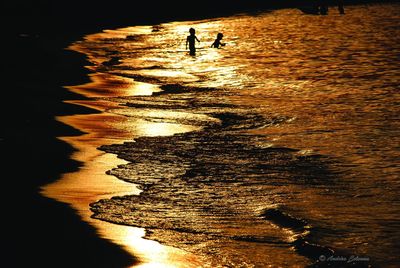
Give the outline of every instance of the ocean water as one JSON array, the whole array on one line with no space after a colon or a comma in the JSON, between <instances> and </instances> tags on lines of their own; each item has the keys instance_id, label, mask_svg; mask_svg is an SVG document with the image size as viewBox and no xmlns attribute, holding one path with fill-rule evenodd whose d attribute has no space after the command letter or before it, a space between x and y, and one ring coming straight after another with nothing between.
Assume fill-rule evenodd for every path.
<instances>
[{"instance_id":1,"label":"ocean water","mask_svg":"<svg viewBox=\"0 0 400 268\"><path fill-rule=\"evenodd\" d=\"M121 144L106 144L98 148L130 162L110 170L108 174L138 185L142 191L140 195L118 196L91 204L94 218L118 224L146 228L146 237L199 255L204 261L204 267L251 267L360 266L395 267L400 265L400 164L399 106L400 102L400 4L349 5L344 16L332 8L327 16L306 15L295 8L203 20L173 22L149 26L135 26L92 34L73 44L70 48L88 55L93 80L102 78L102 84L93 83L90 89L98 99L116 103L118 107L107 111L137 122L134 137ZM190 26L195 28L198 39L196 56L190 56L184 46ZM219 31L223 33L225 46L220 49L209 48ZM120 92L122 88L127 90L120 96L102 97L102 92Z\"/></svg>"}]
</instances>

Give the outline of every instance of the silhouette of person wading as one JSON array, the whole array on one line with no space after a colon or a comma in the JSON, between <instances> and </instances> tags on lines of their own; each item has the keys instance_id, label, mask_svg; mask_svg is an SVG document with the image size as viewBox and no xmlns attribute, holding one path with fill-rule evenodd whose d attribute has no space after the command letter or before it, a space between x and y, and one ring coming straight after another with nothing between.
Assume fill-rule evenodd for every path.
<instances>
[{"instance_id":1,"label":"silhouette of person wading","mask_svg":"<svg viewBox=\"0 0 400 268\"><path fill-rule=\"evenodd\" d=\"M190 35L188 37L187 35L186 44L186 50L188 46L189 43L189 54L191 55L195 55L196 53L195 41L197 40L199 43L200 41L195 35L195 30L194 28L190 28L189 31Z\"/></svg>"},{"instance_id":2,"label":"silhouette of person wading","mask_svg":"<svg viewBox=\"0 0 400 268\"><path fill-rule=\"evenodd\" d=\"M221 46L225 46L225 44L223 43L221 43L222 37L223 39L223 35L222 33L218 33L217 36L217 37L211 46L211 47L218 48Z\"/></svg>"}]
</instances>

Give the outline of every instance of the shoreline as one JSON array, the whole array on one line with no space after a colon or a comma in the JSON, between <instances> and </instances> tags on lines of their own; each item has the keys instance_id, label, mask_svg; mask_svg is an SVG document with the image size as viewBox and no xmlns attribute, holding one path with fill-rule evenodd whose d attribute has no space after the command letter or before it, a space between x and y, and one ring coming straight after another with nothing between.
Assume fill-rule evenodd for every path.
<instances>
[{"instance_id":1,"label":"shoreline","mask_svg":"<svg viewBox=\"0 0 400 268\"><path fill-rule=\"evenodd\" d=\"M18 51L19 55L15 59L13 54L6 55L6 63L11 65L10 77L6 75L6 85L14 85L6 90L4 98L6 102L2 108L5 125L0 141L2 150L8 157L4 164L6 168L12 170L11 175L5 178L6 184L4 189L12 189L3 196L3 202L10 208L5 208L6 229L5 242L9 247L4 254L10 263L9 267L35 266L48 267L124 267L137 260L118 246L98 236L94 228L83 222L68 205L38 195L38 189L42 186L59 179L61 175L83 167L84 163L71 159L71 155L76 154L77 150L62 140L55 138L59 136L76 137L82 135L80 131L57 120L53 117L76 114L99 114L97 110L64 101L79 99L83 101L87 99L80 94L76 94L64 88L66 83L80 84L88 80L87 76L89 72L77 67L84 65L83 55L64 51L64 45L77 36L59 42L40 37L19 38L11 41L9 51L13 52Z\"/></svg>"},{"instance_id":2,"label":"shoreline","mask_svg":"<svg viewBox=\"0 0 400 268\"><path fill-rule=\"evenodd\" d=\"M106 103L92 104L90 99L81 92L74 92L69 85L79 85L93 82L88 76L91 72L82 67L88 64L83 55L74 51L66 50L65 45L70 41L65 39L57 40L37 37L16 37L10 45L10 52L18 49L19 53L16 59L9 53L7 60L12 64L7 77L10 86L14 82L13 90L8 91L3 95L8 101L2 106L4 127L1 132L0 141L2 152L8 156L3 166L12 171L11 178L7 179L5 189L18 189L2 195L2 201L6 204L13 203L5 206L5 226L6 234L2 240L7 246L4 253L8 267L24 267L28 266L53 267L157 267L157 260L152 258L157 255L161 262L170 264L185 261L194 262L195 257L189 256L182 251L151 241L143 239L144 229L117 225L91 218L90 203L102 198L107 198L120 194L138 193L131 184L104 173L109 169L124 162L115 156L96 149L96 144L85 145L85 136L95 142L99 137L92 136L107 130L109 126L98 127L97 123L105 117L114 116L100 111L107 107ZM92 165L99 164L94 178L106 179L96 189L90 190L88 184L74 188L74 173L87 170L87 159L93 160ZM55 186L52 190L59 191L60 198L54 199L42 194L45 188ZM85 117L93 119L94 132L89 133L89 129L85 129ZM66 193L63 188L65 181L72 183ZM23 61L27 62L22 70L19 65ZM71 199L78 202L74 205L68 204ZM123 131L119 133L114 132L109 135L123 135ZM155 87L145 88L146 93ZM114 190L107 191L111 184ZM21 80L20 75L28 76ZM124 117L113 115L121 120ZM105 143L103 138L101 145Z\"/></svg>"},{"instance_id":3,"label":"shoreline","mask_svg":"<svg viewBox=\"0 0 400 268\"><path fill-rule=\"evenodd\" d=\"M82 132L55 119L55 116L98 113L93 109L64 102L69 99L85 99L84 97L66 90L63 86L68 83L81 83L86 80L87 72L75 67L84 65L84 59L79 55L63 49L68 40L37 37L11 36L7 43L6 63L8 67L5 77L8 88L3 93L4 103L2 107L3 125L0 142L2 152L8 157L3 162L8 174L4 179L6 193L2 195L5 232L2 241L6 246L3 252L8 267L124 267L138 260L120 247L98 236L94 228L81 220L74 210L68 205L43 196L39 193L40 187L51 182L58 180L62 174L75 171L82 167L82 163L69 157L77 150L57 137L62 136L80 136Z\"/></svg>"},{"instance_id":4,"label":"shoreline","mask_svg":"<svg viewBox=\"0 0 400 268\"><path fill-rule=\"evenodd\" d=\"M175 267L188 267L186 263L194 263L197 268L199 262L194 255L172 247L162 245L155 241L144 239L145 230L141 228L119 225L92 218L93 213L90 209L90 204L102 199L107 199L115 196L132 195L139 195L141 191L131 183L125 182L111 175L106 174L106 171L128 162L119 158L115 155L106 153L97 149L100 145L109 144L118 144L132 139L133 132L129 131L130 127L122 129L117 127L129 125L125 117L108 113L105 111L114 107L109 105L116 105L105 101L89 100L85 101L69 101L82 106L86 106L101 111L100 113L57 117L57 120L65 124L81 130L87 134L69 137L59 137L77 150L71 157L75 160L85 164L77 171L63 174L59 180L42 187L42 194L61 202L70 204L80 216L83 221L88 223L95 228L100 237L111 241L120 246L139 261L128 265L128 267Z\"/></svg>"}]
</instances>

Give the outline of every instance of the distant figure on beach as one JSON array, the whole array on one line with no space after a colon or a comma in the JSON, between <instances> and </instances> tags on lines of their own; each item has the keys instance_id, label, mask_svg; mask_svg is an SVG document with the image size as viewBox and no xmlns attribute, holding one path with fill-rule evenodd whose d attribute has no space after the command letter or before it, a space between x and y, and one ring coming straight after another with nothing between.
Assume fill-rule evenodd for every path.
<instances>
[{"instance_id":1,"label":"distant figure on beach","mask_svg":"<svg viewBox=\"0 0 400 268\"><path fill-rule=\"evenodd\" d=\"M306 14L317 15L327 15L328 13L328 7L323 1L319 0L318 1L314 1L314 3L310 6L299 7L299 8L302 12Z\"/></svg>"},{"instance_id":2,"label":"distant figure on beach","mask_svg":"<svg viewBox=\"0 0 400 268\"><path fill-rule=\"evenodd\" d=\"M320 13L320 15L327 15L328 13L328 6L324 5L321 5L319 9Z\"/></svg>"},{"instance_id":3,"label":"distant figure on beach","mask_svg":"<svg viewBox=\"0 0 400 268\"><path fill-rule=\"evenodd\" d=\"M341 14L345 14L344 10L343 1L344 0L337 0L337 4L339 13Z\"/></svg>"},{"instance_id":4,"label":"distant figure on beach","mask_svg":"<svg viewBox=\"0 0 400 268\"><path fill-rule=\"evenodd\" d=\"M327 15L328 13L328 6L325 0L320 0L319 2L318 0L319 14L322 15Z\"/></svg>"},{"instance_id":5,"label":"distant figure on beach","mask_svg":"<svg viewBox=\"0 0 400 268\"><path fill-rule=\"evenodd\" d=\"M190 53L188 54L192 55L195 55L196 51L195 43L196 39L199 43L201 41L196 37L195 33L195 29L194 28L190 28L189 31L190 35L188 37L187 35L186 44L186 48L187 50L189 44L189 49Z\"/></svg>"},{"instance_id":6,"label":"distant figure on beach","mask_svg":"<svg viewBox=\"0 0 400 268\"><path fill-rule=\"evenodd\" d=\"M315 0L313 1L311 6L298 7L302 12L306 14L319 15L328 15L329 8L328 5L329 2L326 0ZM338 12L342 15L345 14L343 2L343 0L337 0L333 1L335 2L338 8Z\"/></svg>"},{"instance_id":7,"label":"distant figure on beach","mask_svg":"<svg viewBox=\"0 0 400 268\"><path fill-rule=\"evenodd\" d=\"M222 33L218 33L217 36L217 37L213 43L212 43L211 47L216 48L220 48L220 46L225 46L225 44L223 43L221 43L222 37L223 39L223 35Z\"/></svg>"}]
</instances>

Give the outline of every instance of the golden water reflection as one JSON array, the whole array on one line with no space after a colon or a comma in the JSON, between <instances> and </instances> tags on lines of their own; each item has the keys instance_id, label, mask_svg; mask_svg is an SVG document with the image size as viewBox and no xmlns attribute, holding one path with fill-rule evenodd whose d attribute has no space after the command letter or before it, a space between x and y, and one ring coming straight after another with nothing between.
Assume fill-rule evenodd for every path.
<instances>
[{"instance_id":1,"label":"golden water reflection","mask_svg":"<svg viewBox=\"0 0 400 268\"><path fill-rule=\"evenodd\" d=\"M95 73L88 75L91 81L88 83L80 85L67 87L72 91L76 93L81 94L85 96L96 97L105 97L128 96L148 96L155 92L160 91L158 85L140 82L132 79L110 74L102 73Z\"/></svg>"},{"instance_id":2,"label":"golden water reflection","mask_svg":"<svg viewBox=\"0 0 400 268\"><path fill-rule=\"evenodd\" d=\"M116 108L116 104L103 100L82 100L69 102L104 112L97 114L78 115L57 117L57 120L87 133L81 136L63 137L58 138L73 146L77 151L72 155L72 159L82 162L83 166L76 172L63 174L59 180L42 188L41 193L46 196L71 205L82 218L86 222L95 227L100 236L121 246L142 262L138 265L131 266L144 268L159 267L200 267L200 257L175 248L162 245L157 242L144 239L145 229L118 225L91 218L92 213L88 204L115 196L132 195L139 195L141 191L133 183L128 183L106 174L105 172L128 162L118 158L114 155L105 153L97 149L100 145L109 144L118 144L138 136L148 136L169 135L192 130L192 127L178 124L148 121L105 112ZM79 87L73 87L82 94L90 96L90 88L99 86L98 81L115 81L115 77L106 77L100 74L92 75L92 80L100 79L96 82ZM122 87L126 90L123 94L130 94L134 92L139 95L144 91L156 89L143 83L136 83L135 87ZM117 86L113 90L105 91L99 94L94 93L95 96L121 94L121 88Z\"/></svg>"},{"instance_id":3,"label":"golden water reflection","mask_svg":"<svg viewBox=\"0 0 400 268\"><path fill-rule=\"evenodd\" d=\"M74 49L88 55L92 69L91 82L84 85L71 87L72 91L88 96L114 98L115 104L111 107L107 101L81 101L75 103L107 112L99 115L76 116L64 122L92 134L68 140L85 152L86 147L121 142L140 136L165 136L197 129L188 122L192 120L202 121L197 115L171 112L171 109L146 109L126 108L117 105L132 99L117 100L120 96L147 95L160 88L127 77L150 78L163 84L185 82L185 86L229 88L226 94L214 94L213 98L225 99L225 103L239 107L248 107L256 113L271 117L285 118L284 123L271 124L253 131L266 137L269 146L296 148L302 156L321 154L341 160L340 165L332 164L331 168L343 177L335 185L325 185L326 189L307 185L294 185L285 192L293 193L300 198L282 200L282 204L294 207L315 221L334 229L350 230L347 237L324 236L319 239L327 245L355 247L360 253L375 252L379 241L383 238L391 244L390 232L396 233L391 226L379 227L374 222L392 222L399 209L393 206L396 199L397 184L389 183L388 179L398 182L396 161L399 152L394 145L398 139L397 101L398 95L395 88L398 78L391 69L398 64L396 50L386 49L398 47L395 38L388 38L386 32L392 32L394 16L391 12L379 9L373 13L354 7L344 16L300 16L296 10L282 10L267 16L236 17L196 22L179 22L160 25L164 30L152 32L152 26L134 27L103 32L86 37L87 43L73 45ZM136 235L123 227L114 226L102 235L125 245L133 245ZM201 35L196 57L188 57L182 39L192 25ZM143 258L158 259L168 266L176 256L172 252L166 260L161 257L167 246L145 252ZM222 31L229 40L226 48L219 50L208 49L217 31ZM110 167L97 163L95 168L101 167L101 174L120 163L109 159ZM95 154L87 153L80 160L86 162L100 158ZM94 192L91 197L107 196L113 192ZM356 225L349 227L348 221L364 222L368 227ZM383 11L388 13L386 20L377 24ZM351 191L359 189L363 191L361 198ZM358 236L363 237L364 244L357 243ZM286 236L294 238L295 234L289 231ZM286 256L270 251L272 255ZM90 145L95 139L100 143ZM150 107L158 107L155 101ZM159 265L158 261L148 265ZM289 20L297 22L288 25ZM113 232L113 228L122 230ZM125 186L121 185L122 194Z\"/></svg>"}]
</instances>

